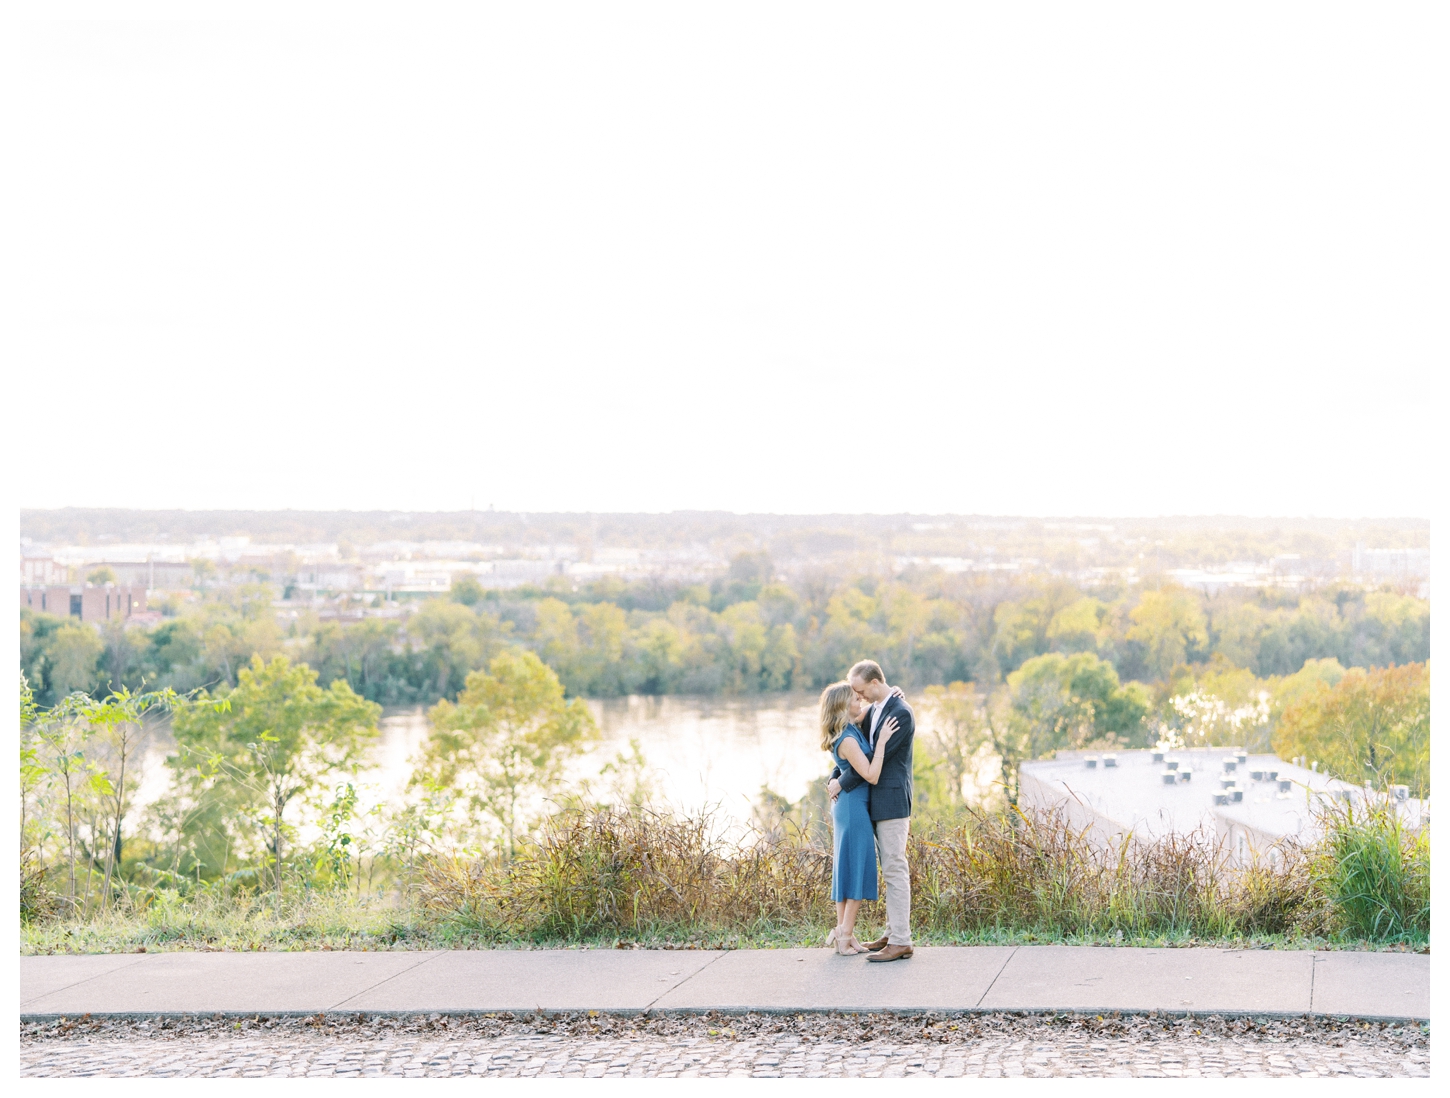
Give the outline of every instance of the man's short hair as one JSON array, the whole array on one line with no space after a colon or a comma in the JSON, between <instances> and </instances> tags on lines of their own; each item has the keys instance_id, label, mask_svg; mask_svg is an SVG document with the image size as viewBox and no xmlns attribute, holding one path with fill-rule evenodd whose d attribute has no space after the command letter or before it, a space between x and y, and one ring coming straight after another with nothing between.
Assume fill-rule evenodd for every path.
<instances>
[{"instance_id":1,"label":"man's short hair","mask_svg":"<svg viewBox=\"0 0 1450 1098\"><path fill-rule=\"evenodd\" d=\"M877 662L866 658L854 664L848 673L848 679L859 677L866 683L877 681L884 683L885 679L883 671Z\"/></svg>"}]
</instances>

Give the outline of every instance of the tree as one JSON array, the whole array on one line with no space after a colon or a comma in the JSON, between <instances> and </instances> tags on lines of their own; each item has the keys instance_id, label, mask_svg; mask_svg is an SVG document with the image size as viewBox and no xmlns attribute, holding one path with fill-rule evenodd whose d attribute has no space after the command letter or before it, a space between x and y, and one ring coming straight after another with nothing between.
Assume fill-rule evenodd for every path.
<instances>
[{"instance_id":1,"label":"tree","mask_svg":"<svg viewBox=\"0 0 1450 1098\"><path fill-rule=\"evenodd\" d=\"M1252 602L1243 601L1215 614L1212 623L1212 631L1217 642L1216 650L1235 666L1251 669L1258 669L1260 657L1260 641L1266 627L1264 611Z\"/></svg>"},{"instance_id":2,"label":"tree","mask_svg":"<svg viewBox=\"0 0 1450 1098\"><path fill-rule=\"evenodd\" d=\"M1272 687L1273 717L1282 718L1283 713L1298 703L1312 697L1321 685L1332 688L1342 680L1346 672L1337 659L1331 657L1322 659L1307 659L1300 670L1275 682Z\"/></svg>"},{"instance_id":3,"label":"tree","mask_svg":"<svg viewBox=\"0 0 1450 1098\"><path fill-rule=\"evenodd\" d=\"M104 565L88 573L86 577L86 582L97 585L112 584L116 583L116 576L113 570L109 567Z\"/></svg>"},{"instance_id":4,"label":"tree","mask_svg":"<svg viewBox=\"0 0 1450 1098\"><path fill-rule=\"evenodd\" d=\"M116 619L105 624L101 631L104 648L104 663L109 683L113 686L123 686L139 664L145 645L145 638L132 629L128 629L124 619Z\"/></svg>"},{"instance_id":5,"label":"tree","mask_svg":"<svg viewBox=\"0 0 1450 1098\"><path fill-rule=\"evenodd\" d=\"M450 585L449 596L453 601L472 608L485 597L485 589L474 576L464 575L454 579Z\"/></svg>"},{"instance_id":6,"label":"tree","mask_svg":"<svg viewBox=\"0 0 1450 1098\"><path fill-rule=\"evenodd\" d=\"M997 706L997 712L988 711L988 722L995 746L1002 759L1003 783L1015 803L1017 768L1022 761L1042 757L1060 749L1078 749L1096 743L1106 746L1141 742L1146 732L1144 721L1149 709L1147 694L1139 683L1121 684L1113 667L1093 654L1085 652L1067 656L1052 652L1029 660L1007 678L1007 704Z\"/></svg>"},{"instance_id":7,"label":"tree","mask_svg":"<svg viewBox=\"0 0 1450 1098\"><path fill-rule=\"evenodd\" d=\"M67 695L79 692L88 694L96 689L99 677L98 662L105 650L105 645L97 631L87 625L67 623L54 632L49 648L46 678L50 693L57 703Z\"/></svg>"},{"instance_id":8,"label":"tree","mask_svg":"<svg viewBox=\"0 0 1450 1098\"><path fill-rule=\"evenodd\" d=\"M627 619L625 612L611 602L589 604L581 607L577 616L580 638L579 663L580 693L627 693L627 670L624 659Z\"/></svg>"},{"instance_id":9,"label":"tree","mask_svg":"<svg viewBox=\"0 0 1450 1098\"><path fill-rule=\"evenodd\" d=\"M1160 679L1166 678L1175 666L1185 661L1191 649L1204 649L1208 641L1205 618L1197 598L1182 588L1166 587L1158 590L1144 592L1138 604L1129 614L1133 624L1127 634L1128 639L1142 645L1144 652L1144 663L1149 673Z\"/></svg>"},{"instance_id":10,"label":"tree","mask_svg":"<svg viewBox=\"0 0 1450 1098\"><path fill-rule=\"evenodd\" d=\"M892 643L900 654L898 664L911 686L918 640L929 630L932 618L932 607L928 601L904 585L894 584L882 591L881 599Z\"/></svg>"},{"instance_id":11,"label":"tree","mask_svg":"<svg viewBox=\"0 0 1450 1098\"><path fill-rule=\"evenodd\" d=\"M498 646L498 621L490 615L481 615L458 603L438 599L429 601L408 620L407 631L422 656L422 671L429 681L433 698L458 690L468 672L481 666Z\"/></svg>"},{"instance_id":12,"label":"tree","mask_svg":"<svg viewBox=\"0 0 1450 1098\"><path fill-rule=\"evenodd\" d=\"M725 658L729 660L730 688L732 692L754 692L761 688L763 658L768 642L768 630L754 601L736 603L724 609L718 616L718 629L728 651Z\"/></svg>"},{"instance_id":13,"label":"tree","mask_svg":"<svg viewBox=\"0 0 1450 1098\"><path fill-rule=\"evenodd\" d=\"M107 751L109 765L101 791L108 794L112 802L111 828L106 841L102 893L103 905L112 902L111 883L121 864L124 822L131 794L137 782L134 767L135 756L144 742L146 714L156 710L168 711L175 708L181 698L170 688L133 694L124 685L101 701L73 695L65 704L79 721L93 729Z\"/></svg>"},{"instance_id":14,"label":"tree","mask_svg":"<svg viewBox=\"0 0 1450 1098\"><path fill-rule=\"evenodd\" d=\"M1055 650L1069 653L1081 651L1095 651L1099 643L1099 636L1106 607L1098 599L1086 596L1076 600L1056 613L1049 623L1046 632L1046 637Z\"/></svg>"},{"instance_id":15,"label":"tree","mask_svg":"<svg viewBox=\"0 0 1450 1098\"><path fill-rule=\"evenodd\" d=\"M123 687L99 701L81 693L72 693L51 709L37 708L22 675L22 780L34 788L41 780L61 786L65 809L65 845L69 870L68 897L72 911L77 908L77 817L83 804L99 820L92 829L91 858L100 852L103 866L102 904L109 904L122 853L123 826L137 781L134 763L145 734L144 723L149 712L174 708L179 699L172 689L134 693Z\"/></svg>"},{"instance_id":16,"label":"tree","mask_svg":"<svg viewBox=\"0 0 1450 1098\"><path fill-rule=\"evenodd\" d=\"M77 870L77 830L78 800L84 796L102 793L105 789L97 779L103 777L86 758L85 750L90 736L90 727L75 717L73 699L67 706L43 710L27 700L28 689L22 689L22 793L37 786L43 781L59 785L62 793L65 816L64 838L68 869L68 903L72 913L78 906Z\"/></svg>"},{"instance_id":17,"label":"tree","mask_svg":"<svg viewBox=\"0 0 1450 1098\"><path fill-rule=\"evenodd\" d=\"M181 707L172 726L180 749L168 762L189 779L194 797L228 800L238 811L255 813L264 834L276 889L281 892L284 842L293 829L284 817L291 806L319 794L334 773L355 773L376 734L380 707L357 696L345 681L335 680L327 690L316 685L317 673L280 655L265 663L257 656L238 673L238 685L214 699L203 697Z\"/></svg>"},{"instance_id":18,"label":"tree","mask_svg":"<svg viewBox=\"0 0 1450 1098\"><path fill-rule=\"evenodd\" d=\"M583 700L566 701L558 676L531 651L505 650L491 660L487 671L471 672L456 702L441 701L429 711L431 728L412 784L451 790L468 807L491 816L499 825L507 856L514 857L528 799L547 795L560 785L567 761L582 751L599 734L595 721Z\"/></svg>"},{"instance_id":19,"label":"tree","mask_svg":"<svg viewBox=\"0 0 1450 1098\"><path fill-rule=\"evenodd\" d=\"M581 663L580 641L577 624L569 605L558 599L545 597L535 605L534 643L540 655L574 693L582 693L584 685Z\"/></svg>"},{"instance_id":20,"label":"tree","mask_svg":"<svg viewBox=\"0 0 1450 1098\"><path fill-rule=\"evenodd\" d=\"M966 803L965 789L968 779L975 776L978 756L982 748L991 744L991 732L986 713L987 701L972 683L954 682L947 686L930 686L925 689L923 707L925 711L922 727L931 746L947 771L949 802L954 809Z\"/></svg>"},{"instance_id":21,"label":"tree","mask_svg":"<svg viewBox=\"0 0 1450 1098\"><path fill-rule=\"evenodd\" d=\"M788 622L770 628L761 658L762 690L775 691L788 689L794 682L798 673L800 658L794 627Z\"/></svg>"},{"instance_id":22,"label":"tree","mask_svg":"<svg viewBox=\"0 0 1450 1098\"><path fill-rule=\"evenodd\" d=\"M22 670L19 682L20 782L21 804L20 845L22 856L30 847L29 809L33 798L50 774L49 768L44 764L36 722L39 712L29 682Z\"/></svg>"},{"instance_id":23,"label":"tree","mask_svg":"<svg viewBox=\"0 0 1450 1098\"><path fill-rule=\"evenodd\" d=\"M1273 739L1274 751L1282 758L1301 756L1318 761L1330 774L1352 783L1371 782L1380 788L1394 784L1408 785L1417 798L1430 794L1430 679L1428 662L1368 670L1351 667L1333 687L1318 682L1306 696L1285 711Z\"/></svg>"}]
</instances>

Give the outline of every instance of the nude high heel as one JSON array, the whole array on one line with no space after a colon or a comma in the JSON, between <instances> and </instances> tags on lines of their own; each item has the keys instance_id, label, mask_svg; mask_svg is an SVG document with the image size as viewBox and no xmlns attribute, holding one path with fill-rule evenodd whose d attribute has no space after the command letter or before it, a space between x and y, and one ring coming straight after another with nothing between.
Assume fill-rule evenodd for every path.
<instances>
[{"instance_id":1,"label":"nude high heel","mask_svg":"<svg viewBox=\"0 0 1450 1098\"><path fill-rule=\"evenodd\" d=\"M853 946L849 935L841 934L841 928L838 927L834 942L836 951L839 955L846 956L854 955L857 951Z\"/></svg>"},{"instance_id":2,"label":"nude high heel","mask_svg":"<svg viewBox=\"0 0 1450 1098\"><path fill-rule=\"evenodd\" d=\"M830 930L826 936L825 945L829 948L837 946L840 935L841 927L838 925Z\"/></svg>"}]
</instances>

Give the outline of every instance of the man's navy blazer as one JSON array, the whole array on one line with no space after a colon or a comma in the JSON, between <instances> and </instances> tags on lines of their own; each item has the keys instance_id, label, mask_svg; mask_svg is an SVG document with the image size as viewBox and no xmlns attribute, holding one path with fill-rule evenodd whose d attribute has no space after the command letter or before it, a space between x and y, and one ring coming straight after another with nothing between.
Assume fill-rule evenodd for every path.
<instances>
[{"instance_id":1,"label":"man's navy blazer","mask_svg":"<svg viewBox=\"0 0 1450 1098\"><path fill-rule=\"evenodd\" d=\"M876 821L909 817L912 811L914 714L900 697L890 695L878 716L878 725L893 716L897 719L898 729L886 745L881 774L877 783L868 793L868 808L870 819ZM837 766L830 776L839 779L843 793L853 789L866 780L848 767L844 775ZM865 730L869 744L871 729Z\"/></svg>"}]
</instances>

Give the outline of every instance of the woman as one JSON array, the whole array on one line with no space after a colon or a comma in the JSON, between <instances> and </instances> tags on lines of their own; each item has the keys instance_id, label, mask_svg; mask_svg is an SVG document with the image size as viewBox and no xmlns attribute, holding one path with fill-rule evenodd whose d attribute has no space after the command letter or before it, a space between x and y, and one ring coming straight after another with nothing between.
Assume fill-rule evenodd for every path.
<instances>
[{"instance_id":1,"label":"woman","mask_svg":"<svg viewBox=\"0 0 1450 1098\"><path fill-rule=\"evenodd\" d=\"M879 730L874 752L868 761L869 746L857 725L866 708L846 681L827 687L820 699L821 748L831 753L843 773L849 766L867 782L839 795L833 807L834 853L832 896L837 908L837 924L826 940L843 956L866 952L853 933L861 901L878 899L878 885L875 841L867 803L870 785L875 785L880 776L886 743L897 729L896 719L888 719Z\"/></svg>"}]
</instances>

